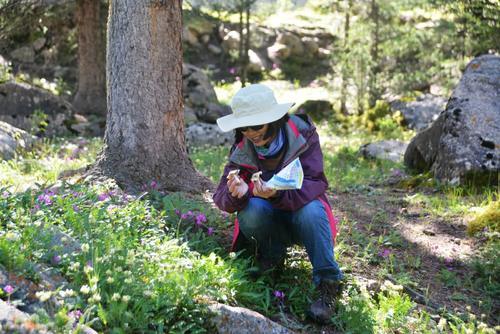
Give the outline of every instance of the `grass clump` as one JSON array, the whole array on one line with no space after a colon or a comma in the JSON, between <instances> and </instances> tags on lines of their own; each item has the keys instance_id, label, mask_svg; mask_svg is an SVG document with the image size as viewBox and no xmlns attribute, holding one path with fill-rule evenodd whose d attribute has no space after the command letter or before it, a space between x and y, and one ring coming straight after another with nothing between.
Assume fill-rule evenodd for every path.
<instances>
[{"instance_id":1,"label":"grass clump","mask_svg":"<svg viewBox=\"0 0 500 334\"><path fill-rule=\"evenodd\" d=\"M469 235L473 235L482 230L487 228L491 231L500 232L500 201L498 200L491 201L484 209L483 208L480 212L472 221L470 221L467 227L467 231Z\"/></svg>"}]
</instances>

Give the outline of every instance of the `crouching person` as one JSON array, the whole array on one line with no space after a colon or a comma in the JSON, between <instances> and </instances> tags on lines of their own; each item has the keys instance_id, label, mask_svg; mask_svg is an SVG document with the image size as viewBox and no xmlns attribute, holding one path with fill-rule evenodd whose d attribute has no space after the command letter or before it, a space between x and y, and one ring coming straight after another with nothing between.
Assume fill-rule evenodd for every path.
<instances>
[{"instance_id":1,"label":"crouching person","mask_svg":"<svg viewBox=\"0 0 500 334\"><path fill-rule=\"evenodd\" d=\"M294 103L278 104L271 89L263 85L255 84L241 89L236 93L231 102L232 114L220 118L216 121L223 132L235 130L235 140L218 187L214 195L214 201L220 209L229 212L237 212L233 242L233 249L237 250L246 242L256 246L256 260L261 272L283 265L288 245L297 244L304 245L313 268L313 281L320 294L320 298L311 304L309 314L316 322L327 323L333 314L332 305L340 293L343 275L334 257L334 242L336 234L336 222L325 194L328 185L323 168L323 156L315 127L307 116L288 115L288 111ZM304 174L302 189L288 190L276 190L266 186L266 182L252 182L251 177L256 171L261 171L262 180L267 181L296 158L300 159Z\"/></svg>"}]
</instances>

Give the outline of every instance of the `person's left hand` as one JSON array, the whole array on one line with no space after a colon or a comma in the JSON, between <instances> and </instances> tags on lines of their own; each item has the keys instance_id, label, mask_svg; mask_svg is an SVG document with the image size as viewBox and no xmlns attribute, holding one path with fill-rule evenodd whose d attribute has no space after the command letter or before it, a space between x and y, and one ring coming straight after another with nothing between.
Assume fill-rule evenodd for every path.
<instances>
[{"instance_id":1,"label":"person's left hand","mask_svg":"<svg viewBox=\"0 0 500 334\"><path fill-rule=\"evenodd\" d=\"M276 190L268 187L266 185L260 178L259 180L254 182L253 194L256 196L263 198L269 198L275 196L277 192Z\"/></svg>"}]
</instances>

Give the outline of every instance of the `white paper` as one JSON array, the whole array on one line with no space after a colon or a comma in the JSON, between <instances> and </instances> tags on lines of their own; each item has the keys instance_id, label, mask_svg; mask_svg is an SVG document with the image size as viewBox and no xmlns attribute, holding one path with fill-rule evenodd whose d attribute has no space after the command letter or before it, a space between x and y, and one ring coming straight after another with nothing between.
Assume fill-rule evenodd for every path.
<instances>
[{"instance_id":1,"label":"white paper","mask_svg":"<svg viewBox=\"0 0 500 334\"><path fill-rule=\"evenodd\" d=\"M284 190L301 189L303 181L304 176L302 167L299 158L297 158L294 160L279 172L273 176L270 180L266 182L266 186L273 189L280 190Z\"/></svg>"}]
</instances>

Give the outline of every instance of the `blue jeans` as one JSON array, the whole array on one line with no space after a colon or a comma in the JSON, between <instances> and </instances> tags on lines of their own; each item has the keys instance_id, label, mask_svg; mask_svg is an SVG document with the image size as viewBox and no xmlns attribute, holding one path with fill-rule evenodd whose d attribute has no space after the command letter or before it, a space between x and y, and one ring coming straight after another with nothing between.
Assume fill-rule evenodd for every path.
<instances>
[{"instance_id":1,"label":"blue jeans","mask_svg":"<svg viewBox=\"0 0 500 334\"><path fill-rule=\"evenodd\" d=\"M316 286L323 279L339 280L343 278L343 274L334 258L334 246L327 214L323 205L319 200L313 200L297 211L287 211L276 209L265 199L255 197L250 199L248 205L237 214L241 232L248 240L256 245L260 257L277 262L285 257L287 248L293 244L304 245L313 268L313 281Z\"/></svg>"}]
</instances>

